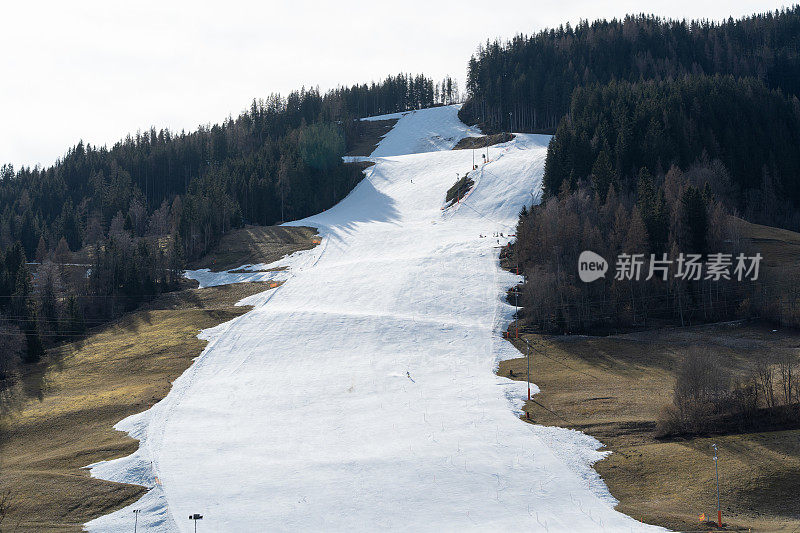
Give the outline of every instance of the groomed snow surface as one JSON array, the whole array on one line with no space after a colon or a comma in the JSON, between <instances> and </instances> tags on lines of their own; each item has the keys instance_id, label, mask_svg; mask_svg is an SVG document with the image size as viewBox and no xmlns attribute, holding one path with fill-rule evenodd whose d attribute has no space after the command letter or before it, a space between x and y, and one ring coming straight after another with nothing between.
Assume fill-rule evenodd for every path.
<instances>
[{"instance_id":1,"label":"groomed snow surface","mask_svg":"<svg viewBox=\"0 0 800 533\"><path fill-rule=\"evenodd\" d=\"M125 419L116 426L142 441L139 450L130 457L91 465L91 475L152 488L135 504L86 524L89 531L130 531L137 508L141 531L192 531L191 513L203 514L198 531L231 532L286 531L512 531L624 531L654 529L613 510L614 500L590 465L602 457L597 440L576 431L526 424L518 419L526 384L495 376L497 361L519 355L501 336L514 310L504 302L504 291L519 279L499 268L497 249L509 240L491 235L511 233L521 206L538 200L548 137L528 134L489 149L490 163L471 174L476 186L466 200L443 211L445 191L472 166L472 150L449 151L460 138L478 133L457 121L457 105L406 113L378 146L364 180L334 209L292 224L319 227L322 245L282 260L284 285L248 299L254 310L201 334L210 341L202 355L176 382L166 398L146 412ZM204 285L214 284L213 274L205 273ZM222 273L219 281L232 282L230 274Z\"/></svg>"}]
</instances>

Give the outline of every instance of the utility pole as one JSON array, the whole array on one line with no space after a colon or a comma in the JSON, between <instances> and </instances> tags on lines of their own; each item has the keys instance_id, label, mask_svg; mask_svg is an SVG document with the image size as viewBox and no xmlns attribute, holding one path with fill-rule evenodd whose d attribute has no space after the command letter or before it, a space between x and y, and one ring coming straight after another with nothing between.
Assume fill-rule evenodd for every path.
<instances>
[{"instance_id":1,"label":"utility pole","mask_svg":"<svg viewBox=\"0 0 800 533\"><path fill-rule=\"evenodd\" d=\"M138 523L138 514L140 513L140 509L134 509L133 512L135 516L135 518L134 533L138 532L137 531Z\"/></svg>"},{"instance_id":2,"label":"utility pole","mask_svg":"<svg viewBox=\"0 0 800 533\"><path fill-rule=\"evenodd\" d=\"M719 486L718 463L718 450L716 444L711 444L714 449L715 474L716 478L716 489L717 499L718 521L718 525L721 529L722 525L721 516L722 516L721 512L720 499Z\"/></svg>"}]
</instances>

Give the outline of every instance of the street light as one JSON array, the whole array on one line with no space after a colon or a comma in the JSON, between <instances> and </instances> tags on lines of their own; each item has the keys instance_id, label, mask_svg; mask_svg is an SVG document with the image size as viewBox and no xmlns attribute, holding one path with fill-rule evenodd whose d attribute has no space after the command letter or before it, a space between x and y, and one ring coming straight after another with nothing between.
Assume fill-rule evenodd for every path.
<instances>
[{"instance_id":1,"label":"street light","mask_svg":"<svg viewBox=\"0 0 800 533\"><path fill-rule=\"evenodd\" d=\"M194 529L195 533L196 533L197 529L197 521L203 519L203 516L199 514L196 513L192 515L189 515L189 519L194 521Z\"/></svg>"},{"instance_id":2,"label":"street light","mask_svg":"<svg viewBox=\"0 0 800 533\"><path fill-rule=\"evenodd\" d=\"M514 288L515 302L515 332L516 338L519 338L518 322L519 320L518 311L519 313L518 306L518 286Z\"/></svg>"},{"instance_id":3,"label":"street light","mask_svg":"<svg viewBox=\"0 0 800 533\"><path fill-rule=\"evenodd\" d=\"M133 512L135 516L135 520L134 533L138 532L137 531L138 523L138 514L141 512L140 509L134 509Z\"/></svg>"},{"instance_id":4,"label":"street light","mask_svg":"<svg viewBox=\"0 0 800 533\"><path fill-rule=\"evenodd\" d=\"M718 521L718 525L720 528L722 527L721 516L720 495L719 490L718 459L718 450L716 444L711 444L714 449L715 474L716 478L716 489L717 499Z\"/></svg>"},{"instance_id":5,"label":"street light","mask_svg":"<svg viewBox=\"0 0 800 533\"><path fill-rule=\"evenodd\" d=\"M530 383L531 385L530 376L530 351L531 349L529 341L524 338L522 340L526 343L527 351L526 349L527 371L527 377L528 401L531 402L531 388ZM529 411L526 411L526 418L530 419Z\"/></svg>"}]
</instances>

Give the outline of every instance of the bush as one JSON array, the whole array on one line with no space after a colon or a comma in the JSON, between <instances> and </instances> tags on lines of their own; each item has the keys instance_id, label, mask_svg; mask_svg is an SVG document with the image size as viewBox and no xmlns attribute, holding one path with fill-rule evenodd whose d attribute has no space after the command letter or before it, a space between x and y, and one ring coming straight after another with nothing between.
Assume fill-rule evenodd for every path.
<instances>
[{"instance_id":1,"label":"bush","mask_svg":"<svg viewBox=\"0 0 800 533\"><path fill-rule=\"evenodd\" d=\"M730 407L739 402L731 402L734 396L731 387L730 375L717 358L706 349L694 346L688 349L676 372L676 376L673 397L673 404L662 409L657 423L656 434L661 437L681 433L701 433L712 429L713 421L730 410Z\"/></svg>"},{"instance_id":2,"label":"bush","mask_svg":"<svg viewBox=\"0 0 800 533\"><path fill-rule=\"evenodd\" d=\"M713 355L706 348L690 347L676 371L673 400L672 404L664 406L659 414L654 435L660 438L679 435L777 430L796 426L800 421L800 411L795 401L800 395L795 369L796 357L791 354L765 354L750 365L749 372L734 381L720 358Z\"/></svg>"}]
</instances>

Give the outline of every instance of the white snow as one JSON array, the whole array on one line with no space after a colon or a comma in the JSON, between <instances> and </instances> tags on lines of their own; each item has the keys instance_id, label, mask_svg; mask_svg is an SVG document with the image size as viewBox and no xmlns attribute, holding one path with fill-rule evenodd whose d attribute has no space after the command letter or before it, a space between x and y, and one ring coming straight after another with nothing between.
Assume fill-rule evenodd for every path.
<instances>
[{"instance_id":1,"label":"white snow","mask_svg":"<svg viewBox=\"0 0 800 533\"><path fill-rule=\"evenodd\" d=\"M184 272L185 277L198 281L200 288L204 288L235 283L250 282L281 281L287 277L286 271L265 271L258 269L249 269L250 265L240 269L230 269L235 271L230 271L214 272L207 268L195 270L188 270Z\"/></svg>"},{"instance_id":2,"label":"white snow","mask_svg":"<svg viewBox=\"0 0 800 533\"><path fill-rule=\"evenodd\" d=\"M373 158L422 153L440 150L451 150L461 138L478 136L482 133L476 128L467 126L460 121L457 115L460 104L383 116L387 118L400 118L396 115L402 115L402 118L383 138L370 157ZM465 171L470 170L468 165Z\"/></svg>"},{"instance_id":3,"label":"white snow","mask_svg":"<svg viewBox=\"0 0 800 533\"><path fill-rule=\"evenodd\" d=\"M236 283L249 282L284 281L289 278L289 271L283 269L292 266L297 266L298 261L308 260L309 257L315 257L315 255L301 252L296 253L269 264L248 264L221 272L214 272L207 268L194 270L188 270L183 273L185 277L198 281L199 288L203 288Z\"/></svg>"},{"instance_id":4,"label":"white snow","mask_svg":"<svg viewBox=\"0 0 800 533\"><path fill-rule=\"evenodd\" d=\"M512 232L520 207L538 199L548 136L524 135L488 150L491 162L471 174L476 184L470 197L443 211L445 191L472 166L472 150L443 151L471 131L455 118L456 106L406 113L373 153L376 163L349 196L329 211L292 224L319 227L322 245L282 260L289 268L283 285L249 300L254 310L201 334L210 341L202 355L175 383L168 396L148 411L125 419L116 426L142 441L139 450L130 457L92 465L91 475L153 488L139 502L86 524L90 531L130 531L134 509L142 509L138 523L149 531L191 531L190 513L204 514L197 531L511 531L637 531L651 528L613 510L614 501L590 464L602 457L597 440L576 431L528 425L517 418L526 385L494 375L498 360L520 356L501 336L514 310L504 302L504 291L519 278L499 268L498 249L508 238L478 236Z\"/></svg>"},{"instance_id":5,"label":"white snow","mask_svg":"<svg viewBox=\"0 0 800 533\"><path fill-rule=\"evenodd\" d=\"M374 121L391 120L398 119L407 114L411 111L405 111L403 112L399 112L372 116L363 118L360 120L369 122Z\"/></svg>"}]
</instances>

